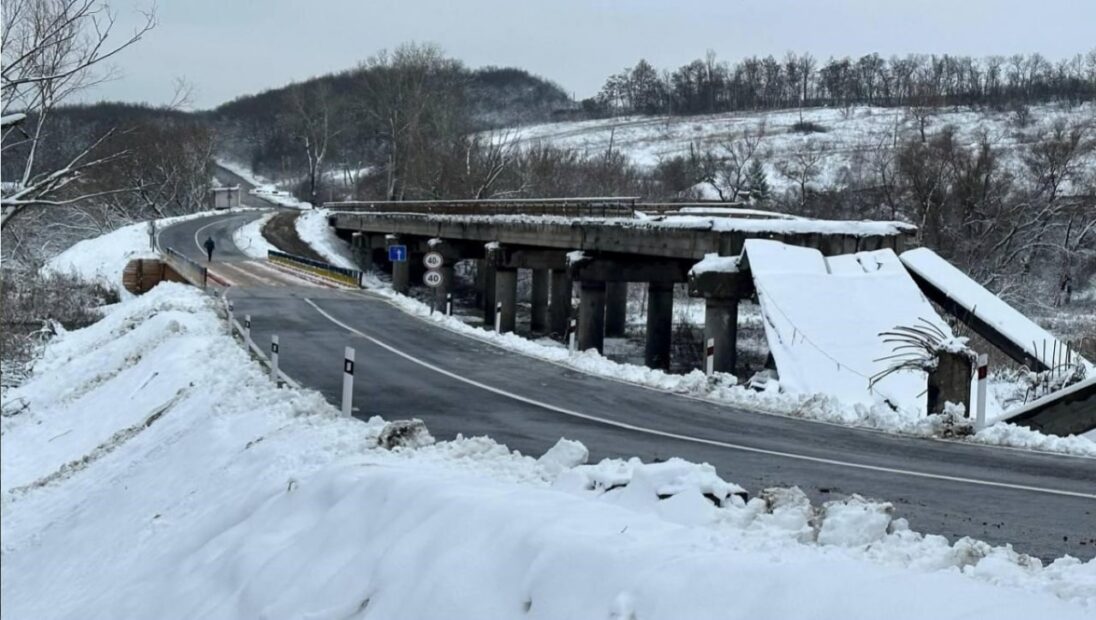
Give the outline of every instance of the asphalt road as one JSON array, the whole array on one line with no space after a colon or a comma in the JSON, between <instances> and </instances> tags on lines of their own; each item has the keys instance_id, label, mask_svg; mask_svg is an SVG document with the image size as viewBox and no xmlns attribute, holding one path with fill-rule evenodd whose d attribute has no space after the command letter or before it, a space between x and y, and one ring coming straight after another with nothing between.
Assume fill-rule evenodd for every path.
<instances>
[{"instance_id":1,"label":"asphalt road","mask_svg":"<svg viewBox=\"0 0 1096 620\"><path fill-rule=\"evenodd\" d=\"M721 475L756 493L768 485L799 486L816 502L855 493L892 502L915 530L946 535L952 540L966 535L995 544L1012 543L1017 550L1048 559L1066 554L1085 559L1096 557L1096 459L1057 456L1024 451L898 436L746 411L600 378L503 350L406 315L375 294L311 287L288 276L271 285L232 287L228 294L239 314L251 314L253 338L265 344L275 332L281 339L280 367L300 383L318 390L337 407L340 399L343 346L356 347L355 416L423 419L436 437L488 435L516 450L536 457L562 437L580 440L591 450L591 458L639 456L645 460L677 457L713 464ZM177 224L163 231L160 238L178 242L180 250L197 256L198 246L182 242L198 233L213 234L229 262L247 259L229 248L232 230L244 221L239 214Z\"/></svg>"}]
</instances>

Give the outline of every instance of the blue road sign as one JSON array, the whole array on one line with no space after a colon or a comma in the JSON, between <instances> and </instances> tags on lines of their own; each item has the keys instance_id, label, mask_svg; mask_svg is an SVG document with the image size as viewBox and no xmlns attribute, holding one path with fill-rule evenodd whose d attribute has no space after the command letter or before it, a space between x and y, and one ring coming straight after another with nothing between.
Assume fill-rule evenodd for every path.
<instances>
[{"instance_id":1,"label":"blue road sign","mask_svg":"<svg viewBox=\"0 0 1096 620\"><path fill-rule=\"evenodd\" d=\"M392 245L388 247L388 257L391 262L407 262L407 245Z\"/></svg>"}]
</instances>

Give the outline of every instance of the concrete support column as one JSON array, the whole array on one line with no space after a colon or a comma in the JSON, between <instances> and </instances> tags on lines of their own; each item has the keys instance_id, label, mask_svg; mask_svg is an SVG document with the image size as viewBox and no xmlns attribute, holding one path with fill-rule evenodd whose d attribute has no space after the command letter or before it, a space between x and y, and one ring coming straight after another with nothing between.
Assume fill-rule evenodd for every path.
<instances>
[{"instance_id":1,"label":"concrete support column","mask_svg":"<svg viewBox=\"0 0 1096 620\"><path fill-rule=\"evenodd\" d=\"M601 354L604 349L606 290L606 283L602 281L581 281L580 288L577 346L579 350L595 349Z\"/></svg>"},{"instance_id":2,"label":"concrete support column","mask_svg":"<svg viewBox=\"0 0 1096 620\"><path fill-rule=\"evenodd\" d=\"M738 298L706 298L705 315L705 346L709 339L714 340L714 372L734 373L736 363Z\"/></svg>"},{"instance_id":3,"label":"concrete support column","mask_svg":"<svg viewBox=\"0 0 1096 620\"><path fill-rule=\"evenodd\" d=\"M392 285L395 292L406 295L409 291L410 283L410 255L408 255L406 261L392 262ZM398 236L394 235L389 235L386 239L387 246L400 245L404 244L403 240Z\"/></svg>"},{"instance_id":4,"label":"concrete support column","mask_svg":"<svg viewBox=\"0 0 1096 620\"><path fill-rule=\"evenodd\" d=\"M352 244L356 261L361 271L368 272L372 270L373 264L373 256L371 242L369 235L359 232L355 232L352 236Z\"/></svg>"},{"instance_id":5,"label":"concrete support column","mask_svg":"<svg viewBox=\"0 0 1096 620\"><path fill-rule=\"evenodd\" d=\"M501 333L514 332L516 323L517 281L517 269L495 269L496 299L501 306L499 323Z\"/></svg>"},{"instance_id":6,"label":"concrete support column","mask_svg":"<svg viewBox=\"0 0 1096 620\"><path fill-rule=\"evenodd\" d=\"M547 329L548 323L549 280L549 271L545 269L532 269L531 301L531 313L530 328L532 332L537 333L543 332Z\"/></svg>"},{"instance_id":7,"label":"concrete support column","mask_svg":"<svg viewBox=\"0 0 1096 620\"><path fill-rule=\"evenodd\" d=\"M551 296L549 306L549 332L557 338L563 338L567 331L572 309L572 294L573 282L567 270L551 270L550 275Z\"/></svg>"},{"instance_id":8,"label":"concrete support column","mask_svg":"<svg viewBox=\"0 0 1096 620\"><path fill-rule=\"evenodd\" d=\"M970 386L973 367L972 360L964 354L945 351L940 351L937 355L937 368L928 374L927 406L929 414L943 413L947 402L964 405L966 417L970 417Z\"/></svg>"},{"instance_id":9,"label":"concrete support column","mask_svg":"<svg viewBox=\"0 0 1096 620\"><path fill-rule=\"evenodd\" d=\"M454 265L448 263L437 269L443 277L442 284L435 288L435 309L443 313L445 312L447 296L453 289L455 275L454 270Z\"/></svg>"},{"instance_id":10,"label":"concrete support column","mask_svg":"<svg viewBox=\"0 0 1096 620\"><path fill-rule=\"evenodd\" d=\"M485 260L480 263L482 272L483 290L482 300L484 313L484 325L493 329L496 304L496 269L491 261Z\"/></svg>"},{"instance_id":11,"label":"concrete support column","mask_svg":"<svg viewBox=\"0 0 1096 620\"><path fill-rule=\"evenodd\" d=\"M666 370L670 368L672 336L673 304L673 284L669 282L649 282L648 287L648 292L646 326L645 365L651 368Z\"/></svg>"},{"instance_id":12,"label":"concrete support column","mask_svg":"<svg viewBox=\"0 0 1096 620\"><path fill-rule=\"evenodd\" d=\"M484 302L485 261L482 259L473 259L474 269L474 275L473 282L475 294L475 304L481 308Z\"/></svg>"},{"instance_id":13,"label":"concrete support column","mask_svg":"<svg viewBox=\"0 0 1096 620\"><path fill-rule=\"evenodd\" d=\"M607 282L606 287L606 302L605 335L609 337L623 337L625 332L627 313L627 302L628 286L627 282Z\"/></svg>"}]
</instances>

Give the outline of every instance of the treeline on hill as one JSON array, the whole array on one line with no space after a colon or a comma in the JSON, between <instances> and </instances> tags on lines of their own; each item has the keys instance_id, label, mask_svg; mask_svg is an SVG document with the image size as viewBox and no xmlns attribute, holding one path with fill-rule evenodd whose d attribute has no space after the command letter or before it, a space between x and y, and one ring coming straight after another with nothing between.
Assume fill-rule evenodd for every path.
<instances>
[{"instance_id":1,"label":"treeline on hill","mask_svg":"<svg viewBox=\"0 0 1096 620\"><path fill-rule=\"evenodd\" d=\"M1054 63L1037 54L978 58L948 55L913 55L885 58L873 53L858 58L842 57L821 62L809 54L788 53L781 60L773 56L750 57L733 64L718 60L713 52L675 70L660 72L645 60L608 78L597 96L583 101L583 109L593 115L628 113L659 114L696 114L816 106L847 107L855 105L897 106L1006 106L1054 101L1076 103L1096 97L1096 48L1087 53Z\"/></svg>"},{"instance_id":2,"label":"treeline on hill","mask_svg":"<svg viewBox=\"0 0 1096 620\"><path fill-rule=\"evenodd\" d=\"M45 118L32 113L17 131L39 132L33 142L28 140L5 151L0 171L5 182L18 183L25 173L32 176L40 171L65 169L80 155L82 163L99 162L82 170L78 180L52 198L62 204L26 211L4 228L3 259L33 265L84 238L100 235L135 221L190 213L206 209L213 172L212 161L215 144L213 131L202 119L178 110L121 103L101 103L50 108ZM81 199L67 205L68 197Z\"/></svg>"},{"instance_id":3,"label":"treeline on hill","mask_svg":"<svg viewBox=\"0 0 1096 620\"><path fill-rule=\"evenodd\" d=\"M384 51L352 70L313 79L228 102L208 114L220 135L224 154L249 165L258 173L278 179L301 179L299 191L303 198L315 201L336 197L323 192L325 176L338 178L341 185L359 186L381 165L391 173L372 180L376 194L397 199L426 191L417 180L411 188L407 182L415 170L434 160L437 149L449 149L473 132L551 119L552 111L570 104L567 94L557 85L519 69L490 67L472 70L430 45L404 45L389 53Z\"/></svg>"}]
</instances>

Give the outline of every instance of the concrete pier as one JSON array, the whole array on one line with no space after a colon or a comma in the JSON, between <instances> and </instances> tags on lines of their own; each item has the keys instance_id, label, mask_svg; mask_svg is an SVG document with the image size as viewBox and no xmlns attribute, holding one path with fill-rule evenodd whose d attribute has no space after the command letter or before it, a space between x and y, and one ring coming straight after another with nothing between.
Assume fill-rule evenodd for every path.
<instances>
[{"instance_id":1,"label":"concrete pier","mask_svg":"<svg viewBox=\"0 0 1096 620\"><path fill-rule=\"evenodd\" d=\"M517 269L495 269L495 298L501 314L498 320L500 333L514 332L516 324L517 280Z\"/></svg>"},{"instance_id":2,"label":"concrete pier","mask_svg":"<svg viewBox=\"0 0 1096 620\"><path fill-rule=\"evenodd\" d=\"M579 350L596 349L600 354L604 349L606 286L605 281L581 281L580 289L577 346Z\"/></svg>"},{"instance_id":3,"label":"concrete pier","mask_svg":"<svg viewBox=\"0 0 1096 620\"><path fill-rule=\"evenodd\" d=\"M705 326L704 330L705 344L710 340L714 340L714 372L734 373L736 363L738 299L709 297L705 299Z\"/></svg>"},{"instance_id":4,"label":"concrete pier","mask_svg":"<svg viewBox=\"0 0 1096 620\"><path fill-rule=\"evenodd\" d=\"M645 355L645 365L651 368L666 370L670 368L672 337L673 303L673 282L650 282L648 286Z\"/></svg>"},{"instance_id":5,"label":"concrete pier","mask_svg":"<svg viewBox=\"0 0 1096 620\"><path fill-rule=\"evenodd\" d=\"M532 269L530 330L534 333L542 333L548 329L549 279L549 270L545 269Z\"/></svg>"},{"instance_id":6,"label":"concrete pier","mask_svg":"<svg viewBox=\"0 0 1096 620\"><path fill-rule=\"evenodd\" d=\"M549 304L549 333L558 338L563 338L567 330L572 311L572 295L573 281L566 269L552 269L550 273L550 284L551 294Z\"/></svg>"},{"instance_id":7,"label":"concrete pier","mask_svg":"<svg viewBox=\"0 0 1096 620\"><path fill-rule=\"evenodd\" d=\"M627 315L627 304L628 284L625 280L617 282L608 282L606 286L606 302L605 335L609 337L624 337Z\"/></svg>"}]
</instances>

